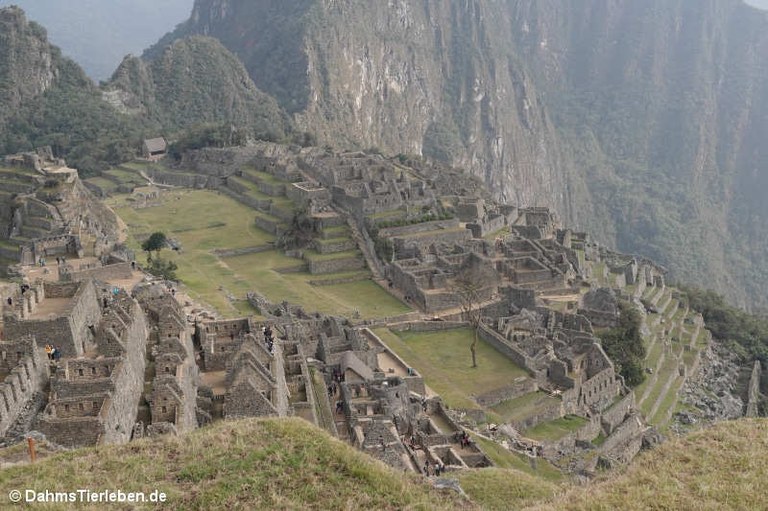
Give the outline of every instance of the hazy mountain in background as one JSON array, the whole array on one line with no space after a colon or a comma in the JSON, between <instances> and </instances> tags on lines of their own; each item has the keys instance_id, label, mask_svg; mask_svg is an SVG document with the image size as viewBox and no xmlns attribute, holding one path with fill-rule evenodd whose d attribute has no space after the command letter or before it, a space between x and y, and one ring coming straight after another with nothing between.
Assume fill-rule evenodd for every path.
<instances>
[{"instance_id":1,"label":"hazy mountain in background","mask_svg":"<svg viewBox=\"0 0 768 511\"><path fill-rule=\"evenodd\" d=\"M108 79L127 53L139 54L148 46L188 17L194 0L0 0L0 6L17 5L25 11L29 19L37 22L46 28L51 42L61 48L65 55L75 60L86 72L88 76L96 80Z\"/></svg>"},{"instance_id":2,"label":"hazy mountain in background","mask_svg":"<svg viewBox=\"0 0 768 511\"><path fill-rule=\"evenodd\" d=\"M768 0L744 0L746 4L762 9L768 10Z\"/></svg>"}]
</instances>

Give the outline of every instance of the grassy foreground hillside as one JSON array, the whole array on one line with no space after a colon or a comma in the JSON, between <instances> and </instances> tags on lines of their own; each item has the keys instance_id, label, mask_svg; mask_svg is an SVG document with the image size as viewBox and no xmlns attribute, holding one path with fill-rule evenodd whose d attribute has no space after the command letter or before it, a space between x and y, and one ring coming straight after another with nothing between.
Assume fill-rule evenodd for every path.
<instances>
[{"instance_id":1,"label":"grassy foreground hillside","mask_svg":"<svg viewBox=\"0 0 768 511\"><path fill-rule=\"evenodd\" d=\"M205 510L228 509L465 509L474 507L456 494L436 491L417 477L399 474L300 419L253 419L234 422L223 422L184 436L142 440L120 446L105 446L68 452L48 458L33 465L18 466L0 470L0 509L12 509L8 495L13 490L24 490L70 492L81 488L95 491L114 490L151 492L156 489L169 495L166 503L126 504L108 504L109 509L166 509ZM70 509L72 505L35 505L37 509Z\"/></svg>"},{"instance_id":2,"label":"grassy foreground hillside","mask_svg":"<svg viewBox=\"0 0 768 511\"><path fill-rule=\"evenodd\" d=\"M647 509L672 510L768 510L768 500L765 493L765 484L768 479L768 465L765 461L768 454L768 419L753 419L721 423L711 428L669 441L653 451L641 455L621 474L569 492L542 509L571 510L643 510Z\"/></svg>"},{"instance_id":3,"label":"grassy foreground hillside","mask_svg":"<svg viewBox=\"0 0 768 511\"><path fill-rule=\"evenodd\" d=\"M584 487L565 487L519 471L495 468L464 471L447 477L457 477L472 503L452 492L434 490L419 476L395 472L300 419L252 419L233 422L222 422L184 436L142 440L121 446L105 446L61 453L32 464L18 465L0 470L0 509L13 509L8 496L14 490L68 492L83 488L93 491L116 490L149 494L156 489L168 495L165 503L126 504L110 503L109 509L336 509L340 510L449 509L630 510L661 509L687 510L768 509L763 486L768 479L768 419L732 421L669 442L641 456L621 474L608 475ZM61 504L33 504L39 509L69 509L80 506ZM13 446L14 458L23 450Z\"/></svg>"}]
</instances>

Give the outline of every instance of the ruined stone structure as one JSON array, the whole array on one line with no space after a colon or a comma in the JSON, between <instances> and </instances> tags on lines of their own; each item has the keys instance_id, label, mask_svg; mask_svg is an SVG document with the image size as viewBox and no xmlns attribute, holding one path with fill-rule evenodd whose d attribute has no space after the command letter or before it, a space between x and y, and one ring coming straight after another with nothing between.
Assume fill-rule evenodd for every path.
<instances>
[{"instance_id":1,"label":"ruined stone structure","mask_svg":"<svg viewBox=\"0 0 768 511\"><path fill-rule=\"evenodd\" d=\"M138 288L135 292L144 310L152 329L149 354L154 367L154 373L151 377L151 393L145 397L150 409L150 432L181 433L196 428L198 424L197 396L199 381L199 373L195 358L191 333L181 307L167 287L160 285L148 285Z\"/></svg>"},{"instance_id":2,"label":"ruined stone structure","mask_svg":"<svg viewBox=\"0 0 768 511\"><path fill-rule=\"evenodd\" d=\"M36 393L41 393L48 381L48 364L42 351L38 347L33 336L23 336L18 338L0 340L0 437L4 437L33 399Z\"/></svg>"},{"instance_id":3,"label":"ruined stone structure","mask_svg":"<svg viewBox=\"0 0 768 511\"><path fill-rule=\"evenodd\" d=\"M92 280L70 283L45 283L36 285L24 293L18 292L12 307L6 306L4 311L5 333L8 338L15 339L33 335L41 349L46 344L52 344L60 347L65 357L78 357L83 355L94 347L95 340L91 328L99 323L102 313L101 299Z\"/></svg>"},{"instance_id":4,"label":"ruined stone structure","mask_svg":"<svg viewBox=\"0 0 768 511\"><path fill-rule=\"evenodd\" d=\"M100 443L122 443L130 440L143 387L146 343L148 335L146 319L138 303L123 290L109 297L97 322L85 326L95 348L74 356L70 355L59 364L51 381L51 389L48 404L39 421L39 429L54 443L67 446L82 446Z\"/></svg>"}]
</instances>

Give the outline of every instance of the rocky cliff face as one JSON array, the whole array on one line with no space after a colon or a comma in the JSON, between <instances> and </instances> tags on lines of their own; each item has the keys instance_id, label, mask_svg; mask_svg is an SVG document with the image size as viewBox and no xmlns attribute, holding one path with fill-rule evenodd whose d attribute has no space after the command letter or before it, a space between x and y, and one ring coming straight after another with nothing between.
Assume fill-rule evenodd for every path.
<instances>
[{"instance_id":1,"label":"rocky cliff face","mask_svg":"<svg viewBox=\"0 0 768 511\"><path fill-rule=\"evenodd\" d=\"M37 24L28 22L20 9L13 7L0 10L0 121L19 107L22 103L38 96L50 88L58 74L56 63L58 55L47 42L45 30Z\"/></svg>"},{"instance_id":2,"label":"rocky cliff face","mask_svg":"<svg viewBox=\"0 0 768 511\"><path fill-rule=\"evenodd\" d=\"M148 53L156 54L170 39L195 32L216 37L242 59L256 84L290 111L301 128L315 132L320 142L338 146L377 147L391 153L425 154L467 167L484 178L503 199L525 204L552 204L572 218L577 213L569 208L568 189L581 187L580 178L563 163L555 133L537 89L525 68L507 49L512 18L497 15L498 8L489 2L360 1L328 2L209 0L197 2L190 21ZM502 47L495 46L499 40L506 41Z\"/></svg>"},{"instance_id":3,"label":"rocky cliff face","mask_svg":"<svg viewBox=\"0 0 768 511\"><path fill-rule=\"evenodd\" d=\"M216 36L243 61L255 83L278 100L303 128L316 132L321 142L427 155L467 167L487 182L500 198L526 205L547 204L555 207L569 224L588 229L607 244L656 258L671 269L674 277L719 289L740 305L764 307L768 302L759 290L768 285L768 267L763 256L766 250L768 206L761 196L766 184L766 146L760 141L768 123L766 56L768 49L767 15L736 0L614 0L473 0L461 1L392 0L377 2L358 0L197 0L191 19L149 52L157 52L175 38L194 33Z\"/></svg>"},{"instance_id":4,"label":"rocky cliff face","mask_svg":"<svg viewBox=\"0 0 768 511\"><path fill-rule=\"evenodd\" d=\"M644 253L668 265L675 277L717 289L742 306L766 307L764 288L768 283L766 203L762 196L768 185L768 148L760 141L768 131L768 22L767 15L736 0L651 0L646 2L593 0L568 2L540 1L515 2L515 40L539 85L547 91L554 122L573 149L568 152L588 179L590 191L599 206L590 228L602 219L610 220L616 235L604 232L622 249Z\"/></svg>"}]
</instances>

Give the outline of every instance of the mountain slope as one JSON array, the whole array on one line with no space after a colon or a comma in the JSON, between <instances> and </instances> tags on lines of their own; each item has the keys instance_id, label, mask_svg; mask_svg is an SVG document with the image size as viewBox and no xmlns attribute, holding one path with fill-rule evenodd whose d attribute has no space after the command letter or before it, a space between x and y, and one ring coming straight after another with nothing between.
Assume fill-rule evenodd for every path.
<instances>
[{"instance_id":1,"label":"mountain slope","mask_svg":"<svg viewBox=\"0 0 768 511\"><path fill-rule=\"evenodd\" d=\"M717 289L742 307L767 307L768 265L763 255L768 249L768 204L760 196L767 183L768 149L760 137L768 128L768 66L762 56L768 53L768 16L738 0L565 1L537 0L434 2L415 0L376 2L197 0L191 18L147 52L155 55L174 39L196 33L216 37L243 61L255 83L289 111L303 129L315 131L320 142L342 146L377 147L391 153L419 153L469 168L503 199L525 205L545 204L555 207L569 224L595 233L598 241L652 257L669 267L673 277Z\"/></svg>"},{"instance_id":2,"label":"mountain slope","mask_svg":"<svg viewBox=\"0 0 768 511\"><path fill-rule=\"evenodd\" d=\"M154 119L167 128L183 128L196 123L207 122L227 122L239 126L248 126L263 137L274 140L285 136L288 120L274 99L257 89L240 62L216 40L208 37L195 36L178 40L169 46L155 59L148 62L134 57L126 57L106 87L106 95L115 106L128 113L144 115Z\"/></svg>"},{"instance_id":3,"label":"mountain slope","mask_svg":"<svg viewBox=\"0 0 768 511\"><path fill-rule=\"evenodd\" d=\"M74 62L62 56L60 50L48 43L46 31L34 22L29 22L20 8L0 8L0 154L31 150L42 145L52 145L56 156L63 157L86 174L97 172L105 163L122 161L132 156L138 144L143 123L121 115L102 100L101 93Z\"/></svg>"}]
</instances>

